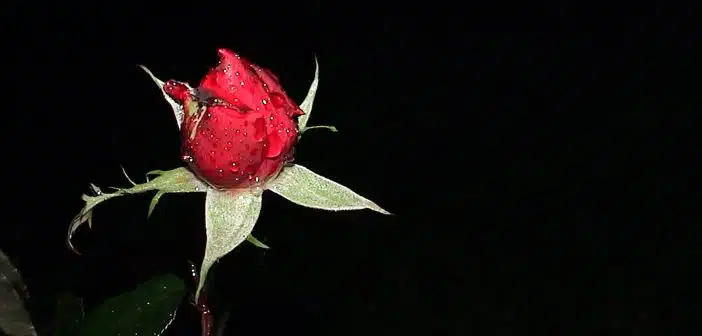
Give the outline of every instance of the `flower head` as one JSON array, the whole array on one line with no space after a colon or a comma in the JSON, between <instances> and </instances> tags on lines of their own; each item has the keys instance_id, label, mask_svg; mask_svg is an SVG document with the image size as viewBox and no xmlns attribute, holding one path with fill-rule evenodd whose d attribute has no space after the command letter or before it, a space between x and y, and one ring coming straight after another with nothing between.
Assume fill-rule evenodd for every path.
<instances>
[{"instance_id":1,"label":"flower head","mask_svg":"<svg viewBox=\"0 0 702 336\"><path fill-rule=\"evenodd\" d=\"M198 87L194 88L186 83L173 80L163 82L142 66L158 86L167 102L171 105L178 126L181 130L181 147L184 160L188 163L189 169L182 167L166 171L154 171L147 173L147 182L137 184L127 177L132 186L107 193L91 183L92 195L82 195L86 205L72 221L68 232L67 241L70 247L72 234L84 223L91 225L94 208L100 203L119 196L152 191L156 191L148 210L150 216L161 197L168 193L205 193L205 213L206 245L195 295L196 302L203 287L209 270L215 262L246 240L259 247L268 248L251 235L261 209L263 191L269 190L299 205L311 208L333 211L369 209L385 214L390 213L345 186L319 175L300 165L290 163L293 148L302 132L315 128L325 128L336 131L332 126L307 126L318 84L318 68L307 96L299 106L286 94L275 75L226 49L219 49L220 63L206 74ZM158 176L150 180L149 175ZM234 190L251 192L230 192Z\"/></svg>"},{"instance_id":2,"label":"flower head","mask_svg":"<svg viewBox=\"0 0 702 336\"><path fill-rule=\"evenodd\" d=\"M186 107L181 132L181 145L182 157L192 171L207 183L218 189L243 189L262 184L279 173L283 165L291 161L293 147L297 141L299 131L296 118L304 113L287 95L274 75L269 71L251 63L238 55L226 49L219 49L220 63L205 75L197 89L191 90L183 83L172 80L166 82L163 89L173 100Z\"/></svg>"}]
</instances>

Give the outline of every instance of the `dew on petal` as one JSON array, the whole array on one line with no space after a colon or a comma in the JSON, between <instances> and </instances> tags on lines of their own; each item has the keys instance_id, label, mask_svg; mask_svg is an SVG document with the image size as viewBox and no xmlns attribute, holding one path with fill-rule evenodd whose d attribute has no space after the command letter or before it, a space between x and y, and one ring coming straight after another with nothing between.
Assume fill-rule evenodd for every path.
<instances>
[{"instance_id":1,"label":"dew on petal","mask_svg":"<svg viewBox=\"0 0 702 336\"><path fill-rule=\"evenodd\" d=\"M276 133L272 133L268 135L268 141L269 145L264 153L267 158L273 158L278 157L281 153L284 147L284 143L280 136Z\"/></svg>"},{"instance_id":2,"label":"dew on petal","mask_svg":"<svg viewBox=\"0 0 702 336\"><path fill-rule=\"evenodd\" d=\"M188 155L184 155L180 157L182 158L181 159L186 162L192 162L195 160L191 157L193 156Z\"/></svg>"},{"instance_id":3,"label":"dew on petal","mask_svg":"<svg viewBox=\"0 0 702 336\"><path fill-rule=\"evenodd\" d=\"M254 124L255 132L253 136L254 140L259 141L263 140L265 133L265 122L263 118L259 118L255 120Z\"/></svg>"},{"instance_id":4,"label":"dew on petal","mask_svg":"<svg viewBox=\"0 0 702 336\"><path fill-rule=\"evenodd\" d=\"M232 162L230 167L229 170L233 173L235 173L239 171L240 169L236 162Z\"/></svg>"},{"instance_id":5,"label":"dew on petal","mask_svg":"<svg viewBox=\"0 0 702 336\"><path fill-rule=\"evenodd\" d=\"M182 83L172 80L168 80L163 86L163 90L172 98L179 103L183 103L186 99L190 92L186 85Z\"/></svg>"}]
</instances>

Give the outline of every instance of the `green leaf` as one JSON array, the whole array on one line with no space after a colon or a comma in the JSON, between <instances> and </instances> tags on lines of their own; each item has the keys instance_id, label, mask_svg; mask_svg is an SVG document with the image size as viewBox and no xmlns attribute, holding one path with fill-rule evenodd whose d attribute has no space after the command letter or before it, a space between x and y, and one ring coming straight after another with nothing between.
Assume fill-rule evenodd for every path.
<instances>
[{"instance_id":1,"label":"green leaf","mask_svg":"<svg viewBox=\"0 0 702 336\"><path fill-rule=\"evenodd\" d=\"M319 175L300 165L293 165L283 169L277 178L269 183L266 188L284 197L292 202L306 207L332 211L370 209L387 215L391 214L373 202L359 195L348 188L338 183Z\"/></svg>"},{"instance_id":2,"label":"green leaf","mask_svg":"<svg viewBox=\"0 0 702 336\"><path fill-rule=\"evenodd\" d=\"M152 213L161 197L167 192L160 190L153 196L152 201L151 200L149 207L147 217L149 219L152 214Z\"/></svg>"},{"instance_id":3,"label":"green leaf","mask_svg":"<svg viewBox=\"0 0 702 336\"><path fill-rule=\"evenodd\" d=\"M186 287L183 281L175 275L169 274L155 277L139 285L136 289L113 298L109 299L91 311L80 325L76 336L89 336L98 335L102 336L133 335L162 335L175 318L176 312L186 292Z\"/></svg>"},{"instance_id":4,"label":"green leaf","mask_svg":"<svg viewBox=\"0 0 702 336\"><path fill-rule=\"evenodd\" d=\"M84 207L71 223L67 236L67 244L74 252L78 253L71 243L71 238L76 230L83 224L87 222L92 226L92 220L93 208L99 204L109 199L124 195L141 193L155 190L159 191L151 202L149 209L149 215L162 195L166 193L206 192L208 186L192 174L188 169L182 167L167 171L152 173L159 176L142 184L136 184L129 188L118 189L112 193L104 193L96 186L91 184L91 187L96 196L82 195L82 198L86 203Z\"/></svg>"},{"instance_id":5,"label":"green leaf","mask_svg":"<svg viewBox=\"0 0 702 336\"><path fill-rule=\"evenodd\" d=\"M268 249L271 248L256 238L252 235L249 235L247 238L248 241L257 247L265 249Z\"/></svg>"},{"instance_id":6,"label":"green leaf","mask_svg":"<svg viewBox=\"0 0 702 336\"><path fill-rule=\"evenodd\" d=\"M4 253L0 250L0 331L10 336L26 336L37 335L29 313L25 307L25 302L28 298L28 294L24 283L19 272Z\"/></svg>"},{"instance_id":7,"label":"green leaf","mask_svg":"<svg viewBox=\"0 0 702 336\"><path fill-rule=\"evenodd\" d=\"M249 191L240 191L236 194L230 191L221 191L213 189L208 189L205 204L206 240L206 245L204 257L201 267L198 286L195 295L196 303L204 284L209 270L216 261L227 254L249 237L260 214L262 197L260 193L255 194Z\"/></svg>"},{"instance_id":8,"label":"green leaf","mask_svg":"<svg viewBox=\"0 0 702 336\"><path fill-rule=\"evenodd\" d=\"M53 331L52 335L57 336L74 336L77 330L84 318L84 309L82 300L68 293L63 293L58 296L55 315L53 323Z\"/></svg>"},{"instance_id":9,"label":"green leaf","mask_svg":"<svg viewBox=\"0 0 702 336\"><path fill-rule=\"evenodd\" d=\"M319 82L319 65L317 59L315 55L315 75L313 81L304 101L298 106L306 113L303 115L298 117L298 123L300 131L304 132L306 125L312 111L312 109Z\"/></svg>"},{"instance_id":10,"label":"green leaf","mask_svg":"<svg viewBox=\"0 0 702 336\"><path fill-rule=\"evenodd\" d=\"M167 95L163 87L164 82L159 79L153 75L151 71L143 65L138 66L145 71L151 78L158 87L162 93L164 97L172 108L177 124L180 129L184 116L184 110L183 106L174 101L171 97ZM193 89L186 83L184 84L192 91Z\"/></svg>"}]
</instances>

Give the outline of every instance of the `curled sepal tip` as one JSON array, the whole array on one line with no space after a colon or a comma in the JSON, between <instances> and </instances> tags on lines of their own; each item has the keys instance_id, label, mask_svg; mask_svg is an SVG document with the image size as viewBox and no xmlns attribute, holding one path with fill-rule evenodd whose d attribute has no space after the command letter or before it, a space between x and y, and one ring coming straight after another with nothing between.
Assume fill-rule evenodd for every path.
<instances>
[{"instance_id":1,"label":"curled sepal tip","mask_svg":"<svg viewBox=\"0 0 702 336\"><path fill-rule=\"evenodd\" d=\"M134 185L129 188L116 188L116 191L109 193L103 192L96 186L91 183L91 188L93 192L94 196L82 195L81 199L85 201L85 205L78 215L74 217L70 225L67 236L67 243L70 249L76 253L80 254L72 244L71 239L74 233L82 224L87 222L92 228L92 217L94 207L103 202L112 198L129 194L136 194L156 190L157 192L149 207L149 215L151 214L161 196L167 193L204 192L209 188L186 168L183 167L167 171L157 171L151 172L147 175L157 175L158 177L141 184L137 184L129 180Z\"/></svg>"},{"instance_id":2,"label":"curled sepal tip","mask_svg":"<svg viewBox=\"0 0 702 336\"><path fill-rule=\"evenodd\" d=\"M385 210L373 202L359 195L348 188L338 183L319 175L300 165L296 164L283 169L277 178L269 183L265 188L282 196L292 202L306 207L333 211L369 209L387 215L391 215L391 213Z\"/></svg>"},{"instance_id":3,"label":"curled sepal tip","mask_svg":"<svg viewBox=\"0 0 702 336\"><path fill-rule=\"evenodd\" d=\"M299 133L302 133L308 131L312 129L326 129L332 132L338 132L338 130L335 126L323 125L317 125L313 126L306 127Z\"/></svg>"},{"instance_id":4,"label":"curled sepal tip","mask_svg":"<svg viewBox=\"0 0 702 336\"><path fill-rule=\"evenodd\" d=\"M198 302L199 296L207 277L208 271L216 261L227 254L249 237L259 216L261 208L261 195L246 191L235 193L228 191L221 191L210 188L207 192L205 206L206 244L204 258L201 265L197 288L195 294L195 302Z\"/></svg>"}]
</instances>

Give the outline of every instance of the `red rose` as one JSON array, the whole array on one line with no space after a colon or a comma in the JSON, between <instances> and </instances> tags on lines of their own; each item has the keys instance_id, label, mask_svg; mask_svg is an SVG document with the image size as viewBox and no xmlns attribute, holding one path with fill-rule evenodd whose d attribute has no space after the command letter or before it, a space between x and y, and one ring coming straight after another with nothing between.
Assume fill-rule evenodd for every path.
<instances>
[{"instance_id":1,"label":"red rose","mask_svg":"<svg viewBox=\"0 0 702 336\"><path fill-rule=\"evenodd\" d=\"M183 158L195 174L214 187L220 189L231 189L248 188L262 183L277 175L284 164L292 159L292 150L298 138L298 127L296 118L304 113L284 91L275 75L226 49L219 49L220 62L217 67L210 70L195 90L188 89L184 83L171 80L164 84L164 89L169 96L185 107L185 113L181 129L181 149Z\"/></svg>"}]
</instances>

